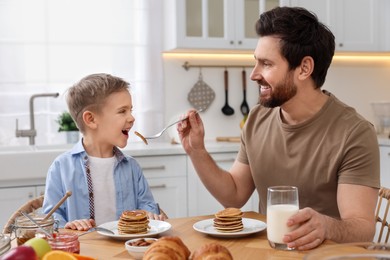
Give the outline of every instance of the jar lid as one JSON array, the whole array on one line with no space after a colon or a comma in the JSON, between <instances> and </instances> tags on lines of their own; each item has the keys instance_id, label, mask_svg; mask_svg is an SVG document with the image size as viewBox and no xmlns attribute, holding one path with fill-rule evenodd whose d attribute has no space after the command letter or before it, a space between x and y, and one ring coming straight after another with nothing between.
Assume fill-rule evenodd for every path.
<instances>
[{"instance_id":1,"label":"jar lid","mask_svg":"<svg viewBox=\"0 0 390 260\"><path fill-rule=\"evenodd\" d=\"M11 242L10 237L3 234L0 234L0 256L7 252L11 247Z\"/></svg>"},{"instance_id":2,"label":"jar lid","mask_svg":"<svg viewBox=\"0 0 390 260\"><path fill-rule=\"evenodd\" d=\"M50 216L48 219L44 220L44 219L46 215L44 214L29 214L40 226L45 227L53 225L55 221L53 216ZM24 216L20 216L15 219L14 227L17 228L37 228L37 225L32 222L31 221L31 220Z\"/></svg>"}]
</instances>

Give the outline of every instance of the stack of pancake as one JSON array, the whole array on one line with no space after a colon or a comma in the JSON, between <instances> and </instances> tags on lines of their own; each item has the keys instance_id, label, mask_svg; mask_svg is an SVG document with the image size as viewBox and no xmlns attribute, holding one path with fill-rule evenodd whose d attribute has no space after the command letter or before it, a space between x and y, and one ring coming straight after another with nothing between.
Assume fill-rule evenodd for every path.
<instances>
[{"instance_id":1,"label":"stack of pancake","mask_svg":"<svg viewBox=\"0 0 390 260\"><path fill-rule=\"evenodd\" d=\"M118 233L121 234L143 234L148 232L149 226L149 220L146 211L142 210L125 210L127 211L123 211L118 222Z\"/></svg>"},{"instance_id":2,"label":"stack of pancake","mask_svg":"<svg viewBox=\"0 0 390 260\"><path fill-rule=\"evenodd\" d=\"M223 210L216 213L214 218L213 225L216 230L220 232L229 233L237 232L243 230L243 226L242 219L243 214L241 210L236 208L227 208Z\"/></svg>"}]
</instances>

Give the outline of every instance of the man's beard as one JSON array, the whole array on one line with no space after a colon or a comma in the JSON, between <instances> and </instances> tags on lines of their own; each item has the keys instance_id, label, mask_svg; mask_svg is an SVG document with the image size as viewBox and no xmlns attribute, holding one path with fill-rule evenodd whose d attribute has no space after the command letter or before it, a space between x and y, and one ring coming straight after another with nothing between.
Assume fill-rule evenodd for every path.
<instances>
[{"instance_id":1,"label":"man's beard","mask_svg":"<svg viewBox=\"0 0 390 260\"><path fill-rule=\"evenodd\" d=\"M278 107L279 107L296 95L297 91L297 87L294 84L292 78L292 73L288 73L285 78L284 82L282 83L278 83L276 86L272 87L270 94L271 95L267 97L263 97L260 92L259 102L262 106L271 108ZM265 86L269 86L269 85L266 81L260 80L262 81L258 81L259 85Z\"/></svg>"}]
</instances>

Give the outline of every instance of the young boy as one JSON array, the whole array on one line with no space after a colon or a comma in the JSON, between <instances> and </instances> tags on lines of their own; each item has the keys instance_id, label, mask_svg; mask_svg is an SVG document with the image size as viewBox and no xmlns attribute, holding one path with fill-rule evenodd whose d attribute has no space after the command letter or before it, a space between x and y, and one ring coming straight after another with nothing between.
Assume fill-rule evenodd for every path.
<instances>
[{"instance_id":1,"label":"young boy","mask_svg":"<svg viewBox=\"0 0 390 260\"><path fill-rule=\"evenodd\" d=\"M124 210L144 209L148 212L149 218L165 220L166 214L159 215L159 209L150 190L141 168L135 159L122 153L117 147L124 148L127 144L128 134L133 125L135 120L132 114L132 101L128 83L122 79L108 74L93 74L83 78L68 90L67 103L71 116L75 121L83 137L72 149L57 157L48 170L43 208L46 214L56 205L68 190L73 194L55 211L54 216L60 222L59 226L76 230L87 230L96 225L111 221L118 220Z\"/></svg>"}]
</instances>

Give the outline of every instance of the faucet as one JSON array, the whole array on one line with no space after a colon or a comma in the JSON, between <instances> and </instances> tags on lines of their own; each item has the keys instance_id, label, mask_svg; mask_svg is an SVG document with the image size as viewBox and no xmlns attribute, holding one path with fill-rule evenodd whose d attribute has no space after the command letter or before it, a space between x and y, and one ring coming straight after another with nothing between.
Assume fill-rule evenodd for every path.
<instances>
[{"instance_id":1,"label":"faucet","mask_svg":"<svg viewBox=\"0 0 390 260\"><path fill-rule=\"evenodd\" d=\"M41 94L35 94L30 97L29 103L30 123L30 129L24 130L19 130L18 127L18 119L16 119L16 129L15 134L16 132L16 137L29 137L29 144L34 146L35 142L35 138L37 134L35 127L34 116L34 99L38 97L53 97L55 98L59 96L59 93L43 93Z\"/></svg>"}]
</instances>

